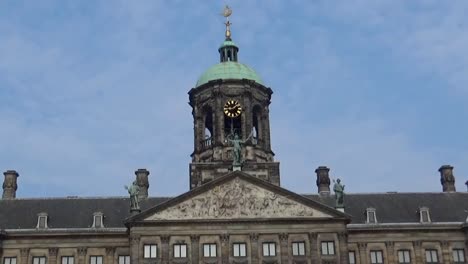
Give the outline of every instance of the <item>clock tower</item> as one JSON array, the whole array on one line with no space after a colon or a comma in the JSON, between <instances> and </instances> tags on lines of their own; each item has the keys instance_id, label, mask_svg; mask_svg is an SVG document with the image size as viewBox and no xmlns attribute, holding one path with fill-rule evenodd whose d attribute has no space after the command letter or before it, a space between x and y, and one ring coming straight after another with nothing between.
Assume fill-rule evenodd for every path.
<instances>
[{"instance_id":1,"label":"clock tower","mask_svg":"<svg viewBox=\"0 0 468 264\"><path fill-rule=\"evenodd\" d=\"M280 186L279 162L274 162L274 154L271 149L270 136L269 108L272 90L265 85L257 73L246 65L238 62L238 46L231 40L230 22L228 18L231 13L229 8L225 9L226 23L226 29L225 40L219 48L220 62L210 68L200 76L195 87L188 92L194 123L194 149L190 166L190 190L234 170L238 170Z\"/></svg>"}]
</instances>

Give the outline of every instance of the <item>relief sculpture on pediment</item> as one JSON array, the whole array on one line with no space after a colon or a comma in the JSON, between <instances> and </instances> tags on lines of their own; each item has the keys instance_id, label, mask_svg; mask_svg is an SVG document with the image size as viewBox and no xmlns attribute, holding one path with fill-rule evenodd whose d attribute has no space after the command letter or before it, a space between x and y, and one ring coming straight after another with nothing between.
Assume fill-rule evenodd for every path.
<instances>
[{"instance_id":1,"label":"relief sculpture on pediment","mask_svg":"<svg viewBox=\"0 0 468 264\"><path fill-rule=\"evenodd\" d=\"M315 210L300 203L270 191L237 178L227 183L217 186L205 193L161 211L148 218L148 220L167 219L188 219L225 218L246 218L253 217L257 218L268 217L298 217L327 216Z\"/></svg>"}]
</instances>

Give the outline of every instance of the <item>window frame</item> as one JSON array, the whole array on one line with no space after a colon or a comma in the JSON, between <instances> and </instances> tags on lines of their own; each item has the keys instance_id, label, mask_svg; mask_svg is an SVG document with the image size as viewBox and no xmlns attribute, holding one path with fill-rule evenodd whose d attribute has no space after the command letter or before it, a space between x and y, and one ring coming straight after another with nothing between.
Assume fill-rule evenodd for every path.
<instances>
[{"instance_id":1,"label":"window frame","mask_svg":"<svg viewBox=\"0 0 468 264\"><path fill-rule=\"evenodd\" d=\"M204 243L203 246L203 257L206 258L216 258L218 254L217 253L217 244L215 243ZM206 255L206 249L208 249L208 254L209 256ZM214 247L214 255L213 252L213 245Z\"/></svg>"},{"instance_id":2,"label":"window frame","mask_svg":"<svg viewBox=\"0 0 468 264\"><path fill-rule=\"evenodd\" d=\"M422 207L419 209L420 219L420 223L431 223L430 211L428 207ZM425 221L424 213L427 217L427 218Z\"/></svg>"},{"instance_id":3,"label":"window frame","mask_svg":"<svg viewBox=\"0 0 468 264\"><path fill-rule=\"evenodd\" d=\"M104 259L102 255L90 255L89 258L89 264L99 264L104 264ZM95 258L96 261L97 262L93 263L92 259ZM100 263L98 261L98 259L100 259Z\"/></svg>"},{"instance_id":4,"label":"window frame","mask_svg":"<svg viewBox=\"0 0 468 264\"><path fill-rule=\"evenodd\" d=\"M177 244L173 244L173 258L177 258L178 259L183 258L187 258L188 252L188 248L186 243L175 243ZM176 253L177 251L179 256L176 256ZM185 248L185 250L184 251L181 249ZM175 249L178 248L178 250ZM184 254L181 253L183 252ZM185 256L182 256L183 255Z\"/></svg>"},{"instance_id":5,"label":"window frame","mask_svg":"<svg viewBox=\"0 0 468 264\"><path fill-rule=\"evenodd\" d=\"M376 213L376 209L374 208L367 208L366 211L366 223L369 224L374 224L378 223ZM372 217L371 216L372 214ZM372 219L372 222L371 220Z\"/></svg>"},{"instance_id":6,"label":"window frame","mask_svg":"<svg viewBox=\"0 0 468 264\"><path fill-rule=\"evenodd\" d=\"M336 255L335 245L335 241L321 241L321 255L324 256L332 256ZM330 249L330 245L331 243L332 247ZM325 249L327 250L324 250Z\"/></svg>"},{"instance_id":7,"label":"window frame","mask_svg":"<svg viewBox=\"0 0 468 264\"><path fill-rule=\"evenodd\" d=\"M401 264L410 264L411 262L411 251L407 249L399 249L397 253L398 259L398 263ZM400 261L400 253L402 253L402 255L403 261ZM408 260L406 260L406 256L405 253L407 253Z\"/></svg>"},{"instance_id":8,"label":"window frame","mask_svg":"<svg viewBox=\"0 0 468 264\"><path fill-rule=\"evenodd\" d=\"M385 262L382 250L370 250L370 264L383 264ZM371 261L373 260L373 254L375 254L375 262ZM379 255L381 260L379 263Z\"/></svg>"},{"instance_id":9,"label":"window frame","mask_svg":"<svg viewBox=\"0 0 468 264\"><path fill-rule=\"evenodd\" d=\"M36 228L39 229L44 229L48 228L48 214L44 212L42 212L37 214L38 218L37 219L37 223ZM42 218L43 220L42 222L41 220ZM43 222L43 226L41 223Z\"/></svg>"},{"instance_id":10,"label":"window frame","mask_svg":"<svg viewBox=\"0 0 468 264\"><path fill-rule=\"evenodd\" d=\"M348 251L348 263L351 264L356 264L356 252L354 251Z\"/></svg>"},{"instance_id":11,"label":"window frame","mask_svg":"<svg viewBox=\"0 0 468 264\"><path fill-rule=\"evenodd\" d=\"M262 245L262 253L263 257L275 257L277 255L276 252L276 242L271 242L272 241L268 242L263 242ZM265 250L265 245L267 245L268 251L267 253ZM272 249L273 246L273 251Z\"/></svg>"},{"instance_id":12,"label":"window frame","mask_svg":"<svg viewBox=\"0 0 468 264\"><path fill-rule=\"evenodd\" d=\"M118 264L129 264L131 263L130 255L118 255ZM123 262L121 262L121 259L123 259ZM127 262L128 259L128 263Z\"/></svg>"},{"instance_id":13,"label":"window frame","mask_svg":"<svg viewBox=\"0 0 468 264\"><path fill-rule=\"evenodd\" d=\"M425 263L439 263L439 259L438 250L436 249L425 249ZM430 253L431 261L428 261L428 253ZM433 257L434 256L433 253L435 253L436 261L432 261L434 260Z\"/></svg>"},{"instance_id":14,"label":"window frame","mask_svg":"<svg viewBox=\"0 0 468 264\"><path fill-rule=\"evenodd\" d=\"M15 264L19 263L17 261L17 257L15 256L11 256L13 257L3 257L3 262L1 263L6 264ZM8 263L5 261L9 260L9 262ZM14 263L12 263L12 260L14 260Z\"/></svg>"},{"instance_id":15,"label":"window frame","mask_svg":"<svg viewBox=\"0 0 468 264\"><path fill-rule=\"evenodd\" d=\"M61 264L70 264L74 264L74 256L61 256ZM65 258L68 261L64 262ZM70 262L70 260L72 260L71 263Z\"/></svg>"},{"instance_id":16,"label":"window frame","mask_svg":"<svg viewBox=\"0 0 468 264\"><path fill-rule=\"evenodd\" d=\"M146 259L156 259L158 256L158 248L157 244L144 244L143 247L143 258ZM147 256L147 248L149 248L149 256ZM154 253L154 257L153 255L152 253ZM154 252L153 250L154 248Z\"/></svg>"},{"instance_id":17,"label":"window frame","mask_svg":"<svg viewBox=\"0 0 468 264\"><path fill-rule=\"evenodd\" d=\"M32 256L31 261L32 264L45 264L47 263L47 259L46 256ZM38 262L35 262L35 260L38 260ZM40 261L42 260L43 262Z\"/></svg>"},{"instance_id":18,"label":"window frame","mask_svg":"<svg viewBox=\"0 0 468 264\"><path fill-rule=\"evenodd\" d=\"M452 251L452 256L454 263L464 263L466 262L465 255L465 250L462 248L453 248ZM455 259L455 254L457 254L457 256L458 260ZM460 258L461 256L461 260Z\"/></svg>"},{"instance_id":19,"label":"window frame","mask_svg":"<svg viewBox=\"0 0 468 264\"><path fill-rule=\"evenodd\" d=\"M305 241L295 241L291 243L292 255L295 256L306 256L306 245ZM297 252L295 252L295 246L297 246ZM302 245L302 248L300 246ZM302 253L301 250L301 248L302 249Z\"/></svg>"},{"instance_id":20,"label":"window frame","mask_svg":"<svg viewBox=\"0 0 468 264\"><path fill-rule=\"evenodd\" d=\"M237 243L232 243L232 256L234 257L247 257L247 244L244 242L235 242ZM236 246L238 246L238 255L236 256ZM243 246L244 250L243 255L242 253L241 246Z\"/></svg>"}]
</instances>

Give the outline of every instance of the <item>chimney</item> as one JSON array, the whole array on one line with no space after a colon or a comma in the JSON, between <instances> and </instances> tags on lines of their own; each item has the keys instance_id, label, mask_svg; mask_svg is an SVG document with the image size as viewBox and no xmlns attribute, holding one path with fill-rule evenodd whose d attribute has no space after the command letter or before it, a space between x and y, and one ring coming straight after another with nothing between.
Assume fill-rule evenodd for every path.
<instances>
[{"instance_id":1,"label":"chimney","mask_svg":"<svg viewBox=\"0 0 468 264\"><path fill-rule=\"evenodd\" d=\"M440 167L439 170L441 176L440 180L443 187L443 192L456 192L455 183L455 178L453 174L453 168L455 167L448 165L444 165Z\"/></svg>"},{"instance_id":2,"label":"chimney","mask_svg":"<svg viewBox=\"0 0 468 264\"><path fill-rule=\"evenodd\" d=\"M323 195L330 194L330 184L329 171L330 169L325 166L319 166L315 171L316 175L317 173L317 178L316 182L318 189L319 194Z\"/></svg>"},{"instance_id":3,"label":"chimney","mask_svg":"<svg viewBox=\"0 0 468 264\"><path fill-rule=\"evenodd\" d=\"M140 201L142 199L146 199L148 196L148 192L149 184L148 177L150 173L148 170L144 169L139 169L135 171L136 179L137 183L140 188L139 197Z\"/></svg>"},{"instance_id":4,"label":"chimney","mask_svg":"<svg viewBox=\"0 0 468 264\"><path fill-rule=\"evenodd\" d=\"M9 170L5 172L4 171L4 175L3 192L2 199L12 199L16 198L17 183L17 179L20 175L14 170Z\"/></svg>"}]
</instances>

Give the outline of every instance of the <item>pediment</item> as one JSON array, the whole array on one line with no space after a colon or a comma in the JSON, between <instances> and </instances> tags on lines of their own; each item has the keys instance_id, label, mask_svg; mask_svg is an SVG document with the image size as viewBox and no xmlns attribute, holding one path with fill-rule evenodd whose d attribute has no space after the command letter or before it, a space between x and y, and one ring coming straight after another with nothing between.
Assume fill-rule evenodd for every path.
<instances>
[{"instance_id":1,"label":"pediment","mask_svg":"<svg viewBox=\"0 0 468 264\"><path fill-rule=\"evenodd\" d=\"M241 174L243 177L230 177L226 180L217 183L210 186L201 192L191 195L183 195L176 201L171 202L145 214L143 221L186 220L221 219L253 219L272 218L276 219L281 218L330 218L343 215L331 208L280 188L247 175Z\"/></svg>"}]
</instances>

